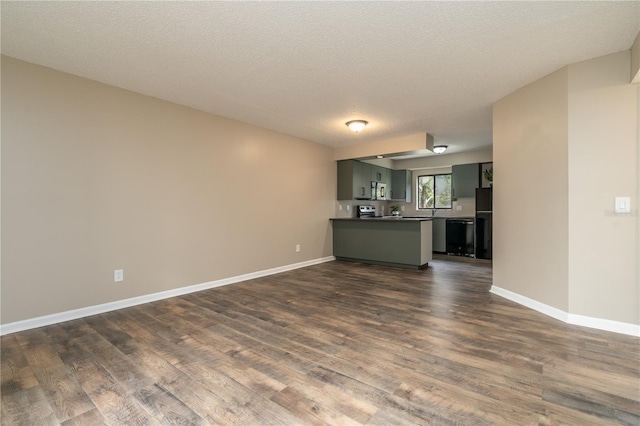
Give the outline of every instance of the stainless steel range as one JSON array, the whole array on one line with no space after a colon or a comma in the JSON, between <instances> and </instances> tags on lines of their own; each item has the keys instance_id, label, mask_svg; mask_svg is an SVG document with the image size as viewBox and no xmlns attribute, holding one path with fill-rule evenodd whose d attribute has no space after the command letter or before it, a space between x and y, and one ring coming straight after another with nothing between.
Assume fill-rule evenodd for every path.
<instances>
[{"instance_id":1,"label":"stainless steel range","mask_svg":"<svg viewBox=\"0 0 640 426\"><path fill-rule=\"evenodd\" d=\"M360 217L375 217L376 210L375 206L367 205L360 205L362 206L357 206L357 216Z\"/></svg>"}]
</instances>

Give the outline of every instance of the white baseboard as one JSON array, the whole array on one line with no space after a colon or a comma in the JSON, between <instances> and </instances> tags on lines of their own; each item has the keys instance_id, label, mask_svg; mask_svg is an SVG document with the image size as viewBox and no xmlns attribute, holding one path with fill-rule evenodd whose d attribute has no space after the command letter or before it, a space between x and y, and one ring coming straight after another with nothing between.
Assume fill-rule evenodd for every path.
<instances>
[{"instance_id":1,"label":"white baseboard","mask_svg":"<svg viewBox=\"0 0 640 426\"><path fill-rule=\"evenodd\" d=\"M0 336L3 335L40 327L125 308L182 295L253 279L336 260L334 256L331 256L255 272L223 279L174 289L112 302L63 312L0 325Z\"/></svg>"},{"instance_id":2,"label":"white baseboard","mask_svg":"<svg viewBox=\"0 0 640 426\"><path fill-rule=\"evenodd\" d=\"M568 313L524 296L493 285L490 292L549 316L569 324L583 326L591 328L623 334L640 337L640 325L632 324Z\"/></svg>"},{"instance_id":3,"label":"white baseboard","mask_svg":"<svg viewBox=\"0 0 640 426\"><path fill-rule=\"evenodd\" d=\"M606 331L609 331L633 336L640 337L640 325L638 325L610 320L574 314L569 314L569 319L568 323Z\"/></svg>"},{"instance_id":4,"label":"white baseboard","mask_svg":"<svg viewBox=\"0 0 640 426\"><path fill-rule=\"evenodd\" d=\"M566 312L521 295L493 285L490 291L492 293L527 307L561 321L568 323L568 315Z\"/></svg>"}]
</instances>

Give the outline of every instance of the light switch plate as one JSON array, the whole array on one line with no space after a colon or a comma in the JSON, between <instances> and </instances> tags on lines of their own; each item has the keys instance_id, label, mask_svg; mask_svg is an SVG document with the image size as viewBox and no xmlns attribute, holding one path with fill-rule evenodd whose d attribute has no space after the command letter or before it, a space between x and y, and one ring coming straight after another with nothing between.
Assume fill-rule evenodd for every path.
<instances>
[{"instance_id":1,"label":"light switch plate","mask_svg":"<svg viewBox=\"0 0 640 426\"><path fill-rule=\"evenodd\" d=\"M615 210L614 208L615 213L630 213L630 197L615 197Z\"/></svg>"}]
</instances>

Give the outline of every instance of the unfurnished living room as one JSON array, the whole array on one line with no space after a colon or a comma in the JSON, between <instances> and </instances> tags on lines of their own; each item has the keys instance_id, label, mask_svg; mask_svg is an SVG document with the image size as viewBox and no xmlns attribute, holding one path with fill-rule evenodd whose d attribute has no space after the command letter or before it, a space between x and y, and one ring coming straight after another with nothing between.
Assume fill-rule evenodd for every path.
<instances>
[{"instance_id":1,"label":"unfurnished living room","mask_svg":"<svg viewBox=\"0 0 640 426\"><path fill-rule=\"evenodd\" d=\"M14 425L640 425L640 1L463 2L453 1L131 2L1 1L1 141L0 424Z\"/></svg>"}]
</instances>

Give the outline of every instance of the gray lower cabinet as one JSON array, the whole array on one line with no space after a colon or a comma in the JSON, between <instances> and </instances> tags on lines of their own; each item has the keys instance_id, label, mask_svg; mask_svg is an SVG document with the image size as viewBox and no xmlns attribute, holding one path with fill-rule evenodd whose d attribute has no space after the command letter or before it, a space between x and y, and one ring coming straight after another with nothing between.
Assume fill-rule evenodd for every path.
<instances>
[{"instance_id":1,"label":"gray lower cabinet","mask_svg":"<svg viewBox=\"0 0 640 426\"><path fill-rule=\"evenodd\" d=\"M391 200L402 201L410 203L412 199L412 172L408 170L391 170Z\"/></svg>"},{"instance_id":2,"label":"gray lower cabinet","mask_svg":"<svg viewBox=\"0 0 640 426\"><path fill-rule=\"evenodd\" d=\"M480 186L480 164L476 163L471 164L455 165L452 168L452 194L454 198L469 197L475 197L475 189Z\"/></svg>"},{"instance_id":3,"label":"gray lower cabinet","mask_svg":"<svg viewBox=\"0 0 640 426\"><path fill-rule=\"evenodd\" d=\"M410 268L424 268L432 258L432 221L372 220L347 220L333 219L333 254L339 260L356 261L366 263L378 264Z\"/></svg>"},{"instance_id":4,"label":"gray lower cabinet","mask_svg":"<svg viewBox=\"0 0 640 426\"><path fill-rule=\"evenodd\" d=\"M371 174L372 165L354 160L342 160L337 162L337 200L371 199Z\"/></svg>"},{"instance_id":5,"label":"gray lower cabinet","mask_svg":"<svg viewBox=\"0 0 640 426\"><path fill-rule=\"evenodd\" d=\"M433 228L432 232L433 236L433 252L446 253L446 218L437 218L432 220Z\"/></svg>"}]
</instances>

